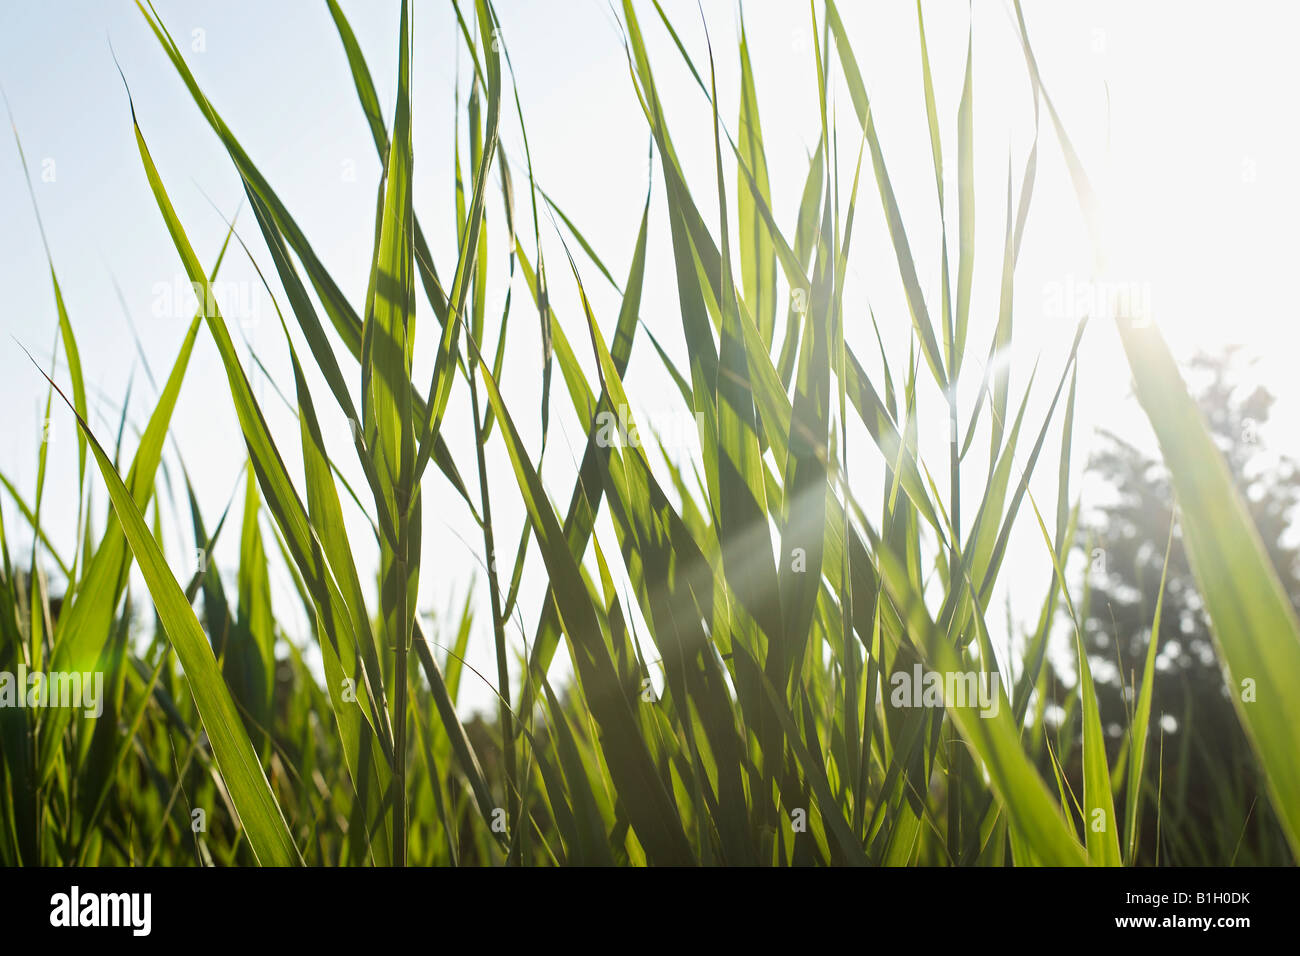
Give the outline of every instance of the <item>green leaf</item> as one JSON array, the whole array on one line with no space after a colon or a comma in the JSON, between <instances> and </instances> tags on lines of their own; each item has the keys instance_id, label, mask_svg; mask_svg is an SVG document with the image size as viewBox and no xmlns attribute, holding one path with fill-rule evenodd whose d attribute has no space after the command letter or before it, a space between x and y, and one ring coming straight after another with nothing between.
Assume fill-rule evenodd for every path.
<instances>
[{"instance_id":1,"label":"green leaf","mask_svg":"<svg viewBox=\"0 0 1300 956\"><path fill-rule=\"evenodd\" d=\"M1139 828L1138 821L1148 732L1153 696L1155 668L1161 623L1165 588L1172 549L1175 520L1171 521L1155 609L1137 704L1131 723L1125 811L1125 861L1128 866L1135 863L1138 846Z\"/></svg>"},{"instance_id":2,"label":"green leaf","mask_svg":"<svg viewBox=\"0 0 1300 956\"><path fill-rule=\"evenodd\" d=\"M853 105L866 138L890 234L904 287L913 325L918 335L924 355L937 384L944 390L948 387L939 348L922 291L891 181L888 174L874 124L864 83L844 27L833 0L827 0L826 11L829 29L834 37Z\"/></svg>"},{"instance_id":3,"label":"green leaf","mask_svg":"<svg viewBox=\"0 0 1300 956\"><path fill-rule=\"evenodd\" d=\"M604 751L614 785L652 864L685 865L695 861L675 810L641 737L601 635L600 626L577 565L565 542L564 534L483 357L471 340L490 402L494 409L552 585L578 674L594 716L606 738Z\"/></svg>"},{"instance_id":4,"label":"green leaf","mask_svg":"<svg viewBox=\"0 0 1300 956\"><path fill-rule=\"evenodd\" d=\"M1117 322L1140 402L1155 430L1178 502L1183 543L1210 618L1230 697L1262 766L1276 814L1293 852L1300 857L1300 761L1296 760L1295 733L1300 724L1300 699L1293 690L1300 685L1300 624L1246 506L1157 327L1123 317Z\"/></svg>"},{"instance_id":5,"label":"green leaf","mask_svg":"<svg viewBox=\"0 0 1300 956\"><path fill-rule=\"evenodd\" d=\"M749 304L764 340L770 346L774 335L776 308L776 263L771 231L756 208L756 200L751 190L740 188L737 195L740 258L742 267L744 297ZM766 205L771 206L769 181L756 90L742 13L740 44L741 91L738 132L741 155Z\"/></svg>"},{"instance_id":6,"label":"green leaf","mask_svg":"<svg viewBox=\"0 0 1300 956\"><path fill-rule=\"evenodd\" d=\"M261 865L276 866L299 865L303 862L220 672L215 657L193 609L170 570L133 497L84 420L77 415L78 426L87 439L99 467L116 514L150 592L169 639L178 656L227 789L256 858ZM76 410L60 390L70 409Z\"/></svg>"}]
</instances>

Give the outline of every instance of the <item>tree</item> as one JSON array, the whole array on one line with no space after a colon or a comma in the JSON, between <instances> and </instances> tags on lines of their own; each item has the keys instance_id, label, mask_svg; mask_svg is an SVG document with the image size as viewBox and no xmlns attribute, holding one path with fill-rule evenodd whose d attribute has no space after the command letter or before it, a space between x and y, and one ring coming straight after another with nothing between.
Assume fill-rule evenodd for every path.
<instances>
[{"instance_id":1,"label":"tree","mask_svg":"<svg viewBox=\"0 0 1300 956\"><path fill-rule=\"evenodd\" d=\"M1157 860L1156 790L1163 787L1158 858L1161 863L1284 863L1290 860L1266 796L1264 783L1229 694L1242 691L1227 686L1176 522L1173 528L1154 682L1152 720L1144 785L1144 817L1139 862L1153 863ZM1163 464L1107 431L1102 449L1089 460L1089 471L1104 478L1114 494L1109 502L1082 517L1077 543L1088 562L1091 593L1084 615L1085 646L1093 669L1112 764L1126 753L1129 718L1146 655L1174 509L1172 490ZM1221 356L1199 355L1190 364L1191 382L1208 425L1249 508L1257 528L1293 605L1300 607L1300 551L1289 533L1300 492L1295 462L1271 453L1260 437L1275 399L1263 387L1240 387L1244 365L1235 347ZM1235 823L1250 814L1245 830Z\"/></svg>"}]
</instances>

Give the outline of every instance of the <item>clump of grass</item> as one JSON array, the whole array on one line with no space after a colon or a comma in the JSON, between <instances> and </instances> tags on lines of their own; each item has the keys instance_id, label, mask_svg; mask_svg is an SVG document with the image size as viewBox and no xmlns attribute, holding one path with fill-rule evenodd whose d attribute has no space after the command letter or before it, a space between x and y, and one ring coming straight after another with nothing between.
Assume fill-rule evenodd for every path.
<instances>
[{"instance_id":1,"label":"clump of grass","mask_svg":"<svg viewBox=\"0 0 1300 956\"><path fill-rule=\"evenodd\" d=\"M711 108L715 168L697 182L679 160L636 8L621 5L629 77L645 116L669 213L673 274L689 367L678 368L640 317L652 205L648 195L631 263L621 283L534 178L524 137L531 247L498 135L503 108L520 110L503 36L489 0L454 9L472 71L467 165L455 143L458 195L455 262L436 267L412 198L411 81L414 24L403 2L391 133L362 52L340 7L328 2L382 166L366 299L348 301L277 194L199 86L156 10L140 11L240 175L270 265L292 370L304 478L296 482L211 292L224 252L206 272L177 215L133 109L140 160L163 223L190 280L205 294L123 479L127 401L115 449L92 434L73 326L53 281L79 444L79 514L88 516L91 459L113 508L98 536L87 519L68 559L41 532L45 448L31 506L4 480L37 545L27 570L17 570L1 523L0 668L101 669L112 692L98 719L58 710L0 710L0 859L7 863L522 864L1131 864L1154 766L1146 752L1154 644L1147 659L1125 764L1109 766L1085 652L1078 650L1083 786L1075 793L1040 720L1046 648L1058 612L1077 618L1065 567L1077 508L1068 484L1081 327L1046 385L1005 361L1015 334L1014 269L1033 190L1036 144L1016 194L976 203L971 43L956 121L939 116L919 9L923 80L942 247L939 290L923 289L852 43L833 1L811 8L821 133L791 225L774 209L753 69L741 22L741 98L734 134L718 110L712 46L706 64L675 45ZM1260 681L1259 704L1241 708L1294 852L1300 851L1300 783L1287 743L1300 714L1280 683L1300 678L1298 629L1157 335L1124 327L1136 378L1178 484L1188 545L1231 676ZM178 582L161 547L158 475L185 495L197 546L210 554L228 515L208 528L179 455L163 455L170 420L199 333L215 342L248 453L236 602L211 565ZM457 711L465 663L475 624L470 600L429 636L416 613L427 492L440 508L465 507L481 529L499 703L496 720L464 723ZM512 302L489 314L487 272L519 269L545 344L539 363L544 447L553 366L587 440L566 510L558 512L500 387ZM874 318L844 305L855 219L878 214L887 226L909 312L910 354L861 356ZM643 444L602 440L602 415L629 416L631 350L647 338L698 431L699 456L682 467ZM1038 524L1050 588L1017 667L998 662L986 615L1015 522ZM903 708L891 702L892 677L919 669L984 677L997 699ZM972 314L975 210L1006 208L998 314ZM508 628L528 568L544 571L547 590L517 686L510 682ZM551 306L538 207L564 224L565 259L555 278L575 288L583 315L559 316ZM503 446L527 521L520 531L499 526L484 448ZM939 397L950 436L945 484L918 450L925 391ZM345 501L364 510L380 551L374 607L343 518ZM277 562L291 575L312 633L285 634L266 582ZM323 442L321 412L348 419L363 486L353 489ZM828 90L838 81L848 89L856 159L852 184L839 180L841 136ZM453 393L467 392L476 454L455 456L443 435ZM1053 527L1029 489L1048 440L1060 445ZM416 302L423 296L436 325L431 381L414 380ZM583 286L594 270L619 289L621 305L608 338ZM861 501L846 461L863 444L885 479L880 501ZM130 567L141 570L159 625L147 643L134 634ZM1085 186L1018 19L1036 101L1043 101ZM500 202L510 261L489 258L487 208ZM955 126L958 196L945 196L942 162ZM37 560L43 553L67 583L56 601ZM1026 421L1035 386L1051 396L1041 422ZM957 400L961 376L984 376L974 403ZM573 663L573 681L556 688L560 642ZM647 694L651 666L663 667L662 694ZM303 663L307 641L320 652L320 672ZM987 468L967 455L987 435ZM594 532L603 507L615 539ZM657 5L655 28L678 33ZM702 197L718 204L714 231ZM329 393L308 386L312 368Z\"/></svg>"}]
</instances>

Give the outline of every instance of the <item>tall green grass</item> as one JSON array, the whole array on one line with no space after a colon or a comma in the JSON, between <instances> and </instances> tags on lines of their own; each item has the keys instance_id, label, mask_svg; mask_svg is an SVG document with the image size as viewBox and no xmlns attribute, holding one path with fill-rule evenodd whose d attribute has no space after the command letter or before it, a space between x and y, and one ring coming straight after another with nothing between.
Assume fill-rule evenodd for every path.
<instances>
[{"instance_id":1,"label":"tall green grass","mask_svg":"<svg viewBox=\"0 0 1300 956\"><path fill-rule=\"evenodd\" d=\"M741 22L739 115L720 114L713 55L694 61L661 9L621 5L628 73L653 143L656 188L667 203L674 284L682 328L648 327L640 319L649 243L649 195L622 282L534 178L530 161L512 173L497 142L503 111L522 113L503 35L489 0L452 6L474 77L464 110L469 144L455 143L456 222L425 225L456 237L457 259L436 266L413 200L411 65L420 48L403 2L391 130L360 46L340 6L327 2L382 166L365 300L349 302L276 192L203 91L153 6L139 11L238 171L263 248L245 248L262 265L289 348L302 477L285 466L291 435L275 435L210 289L222 261L205 271L149 152L150 118L129 113L157 215L202 303L128 465L126 401L115 446L92 432L74 328L50 265L70 388L58 390L78 423L80 538L62 551L42 531L45 446L31 503L6 476L5 488L37 546L26 569L13 561L14 531L0 523L0 669L102 670L109 697L98 720L60 709L0 709L0 859L7 863L518 864L1132 864L1140 828L1159 814L1161 763L1148 746L1154 644L1147 658L1125 760L1108 755L1081 640L1074 698L1083 751L1058 752L1043 720L1049 639L1059 618L1078 632L1068 569L1077 505L1069 480L1081 326L1040 377L1009 362L1016 331L1014 272L1035 183L1037 141L1003 196L975 195L972 42L956 117L939 115L919 4L922 79L938 208L939 289L924 289L851 39L833 0L810 7L821 132L793 218L774 208L753 65ZM1232 682L1255 679L1258 699L1240 707L1293 853L1300 853L1300 780L1291 743L1300 714L1285 688L1300 679L1298 625L1157 333L1123 326L1126 350L1179 491L1184 532ZM197 546L210 554L227 522L202 513L180 457L163 450L197 335L215 342L248 455L235 599L214 564L178 581L160 544L163 488L188 509ZM477 628L469 601L430 635L416 613L422 556L442 543L427 537L423 498L466 510L481 530L495 667L496 716L464 722L458 705L466 680L494 682L464 663ZM567 504L557 507L501 387L509 319L533 313L545 347L531 374L542 383L543 449L551 402L566 403L588 437ZM698 458L675 462L644 428L641 443L603 441L601 416L631 409L630 356L650 348L698 429ZM886 224L909 314L878 317L911 326L909 355L887 355L876 317L844 304L856 220L879 215ZM1012 661L998 660L988 614L1016 522L1041 530L1047 591L1039 624ZM655 75L685 67L712 111L713 169L698 178L681 163ZM997 706L896 707L890 678L914 669L996 675ZM545 573L546 595L512 682L509 630L525 573ZM508 457L524 528L501 527L484 449L497 441ZM286 634L267 582L276 568L292 579L311 633ZM949 438L947 468L919 454L925 393L938 399ZM321 420L339 413L351 423L358 487L326 449ZM1045 103L1085 200L1086 178L1042 83L1019 17L1035 104ZM455 455L444 437L453 394L467 397L476 453ZM1002 259L975 262L975 211L1004 218ZM379 550L378 568L358 567L344 513L362 509ZM519 270L532 301L490 309L487 276ZM862 447L885 477L879 501L864 500L846 462ZM970 293L977 267L1001 284L997 315L976 315ZM597 316L583 282L598 274L620 291L618 315ZM151 637L137 632L131 568L141 573L158 623ZM88 458L112 502L104 528L93 528ZM666 31L684 63L652 62L643 30ZM560 315L551 307L550 282L573 287L583 314ZM1056 468L1055 512L1029 492L1033 475ZM566 260L546 266L540 235L559 222ZM487 209L509 238L507 263L489 256ZM678 368L657 340L680 333L689 360ZM432 351L431 379L415 379L416 341ZM944 153L957 158L957 197L945 196ZM846 87L853 116L836 120L831 87ZM850 139L854 178L841 182L841 144ZM962 376L982 382L974 402L958 401ZM67 583L56 599L46 575L48 560ZM415 335L417 300L437 326ZM1043 396L1046 414L1030 419L1030 396ZM573 675L555 666L563 642ZM595 532L602 508L614 538Z\"/></svg>"}]
</instances>

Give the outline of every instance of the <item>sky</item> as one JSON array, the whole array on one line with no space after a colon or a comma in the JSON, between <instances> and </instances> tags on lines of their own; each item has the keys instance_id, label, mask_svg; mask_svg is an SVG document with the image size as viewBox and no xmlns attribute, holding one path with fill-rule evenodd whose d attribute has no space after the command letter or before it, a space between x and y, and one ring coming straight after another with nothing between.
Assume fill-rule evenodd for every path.
<instances>
[{"instance_id":1,"label":"sky","mask_svg":"<svg viewBox=\"0 0 1300 956\"><path fill-rule=\"evenodd\" d=\"M1016 275L1012 394L1017 400L1039 362L1027 418L1036 431L1065 362L1080 302L1102 281L1148 310L1179 358L1237 343L1257 362L1250 374L1279 398L1262 446L1299 457L1293 274L1300 248L1295 93L1300 74L1292 49L1300 8L1284 3L1024 2L1025 16L1045 85L1093 183L1103 212L1105 272L1100 273L1055 132L1042 114L1035 186ZM50 4L0 4L0 72L84 365L95 433L111 440L130 386L129 421L141 428L156 401L144 364L160 382L171 366L191 316L186 280L143 175L117 55L153 158L200 259L211 264L242 197L236 172L133 2L62 0ZM354 306L365 296L380 166L325 2L158 1L157 8L215 107L272 184ZM497 6L525 118L535 178L584 233L620 282L627 271L651 174L648 130L632 88L617 14L600 0L501 0ZM976 244L971 337L982 353L997 319L1008 171L1017 193L1035 133L1032 93L1009 3L926 0L923 6L944 153L949 237L956 237L957 114L969 32L973 53ZM46 259L16 147L0 144L0 287L6 289L0 342L0 472L30 498L44 419L44 383L16 341L67 383ZM842 3L927 301L937 313L940 235L914 3ZM808 6L771 0L743 4L778 221L789 229L820 127ZM470 74L449 4L416 1L413 99L416 208L442 273L455 263L452 150L457 86L463 101ZM171 428L209 525L241 487L245 453L215 347L202 331ZM868 162L864 167L846 293L847 337L871 373L880 368L868 314L875 313L892 365L904 366L911 332L896 263ZM299 474L295 419L275 393L293 384L276 312L242 250L232 244L217 292L292 473ZM1081 350L1072 488L1091 494L1082 469L1102 430L1153 448L1113 326L1103 314L1092 320ZM419 605L437 639L437 619L457 609L483 564L478 530L439 476L426 478L426 546ZM716 230L711 111L649 3L636 6L688 179ZM738 100L737 5L674 1L662 4L697 64L708 64L705 23L715 59L721 118L734 134ZM502 386L532 455L540 446L540 334L518 279ZM685 361L662 184L655 162L643 321L676 360ZM368 60L389 124L395 99L398 3L341 0ZM686 457L694 437L646 340L636 348L628 378L635 413L673 434ZM1002 576L1016 619L1032 622L1047 587L1037 527L1020 522ZM584 440L556 375L544 478L556 502L566 503ZM583 345L581 313L552 220L541 217L556 314L576 346ZM497 540L515 543L524 517L502 445L488 446ZM76 500L75 446L71 415L54 414L47 503ZM834 82L842 192L852 181L860 134L839 71ZM463 384L452 399L446 439L472 482L474 454ZM875 501L881 455L862 438L848 453L859 500ZM533 635L545 579L535 561L526 576L511 642ZM581 256L578 264L602 329L613 331L619 297ZM165 502L163 534L178 574L188 574L189 522ZM501 207L494 196L487 212L495 302L507 286ZM478 588L470 663L494 674L485 586ZM522 198L527 164L514 109L503 118L502 145ZM943 461L947 423L934 404L922 405L922 457ZM428 382L436 326L427 310L418 317L416 383ZM1033 488L1044 507L1054 507L1056 444L1049 438ZM66 551L75 536L75 508L57 507L44 516L49 536ZM282 577L274 596L286 630L304 634L300 606ZM236 225L265 272L274 271L247 208ZM361 568L376 560L361 517L348 516ZM967 410L981 385L978 365L958 385ZM230 534L215 559L233 572L239 536ZM332 449L345 450L346 424L327 418ZM467 687L466 707L491 703L487 689ZM5 529L18 538L18 513L4 498ZM728 163L729 208L735 209L735 163ZM270 376L247 361L254 350Z\"/></svg>"}]
</instances>

